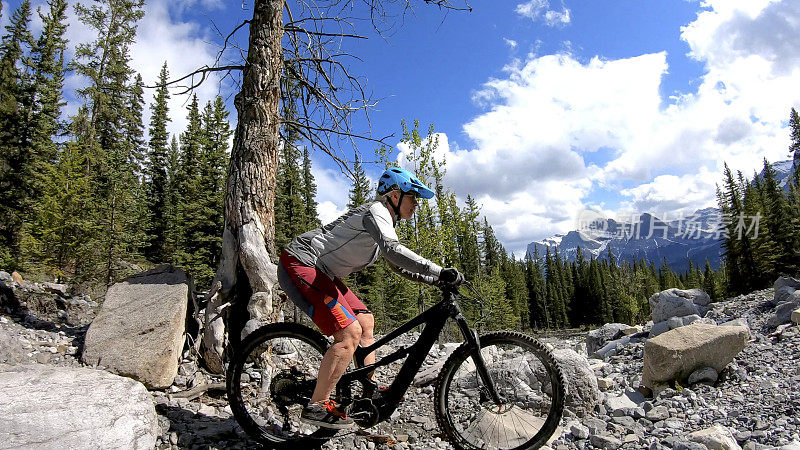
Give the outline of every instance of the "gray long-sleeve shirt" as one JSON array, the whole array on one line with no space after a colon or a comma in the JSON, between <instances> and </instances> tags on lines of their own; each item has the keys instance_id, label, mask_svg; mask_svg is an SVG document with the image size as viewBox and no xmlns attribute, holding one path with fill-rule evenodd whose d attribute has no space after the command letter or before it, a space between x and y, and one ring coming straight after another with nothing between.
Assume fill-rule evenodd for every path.
<instances>
[{"instance_id":1,"label":"gray long-sleeve shirt","mask_svg":"<svg viewBox=\"0 0 800 450\"><path fill-rule=\"evenodd\" d=\"M418 255L400 243L396 233L391 215L386 206L379 202L373 202L352 209L338 219L323 227L305 233L293 239L285 250L305 265L317 268L332 278L336 277L341 278L375 263L379 254L383 254L389 265L400 274L412 280L431 284L438 279L442 268L436 264Z\"/></svg>"}]
</instances>

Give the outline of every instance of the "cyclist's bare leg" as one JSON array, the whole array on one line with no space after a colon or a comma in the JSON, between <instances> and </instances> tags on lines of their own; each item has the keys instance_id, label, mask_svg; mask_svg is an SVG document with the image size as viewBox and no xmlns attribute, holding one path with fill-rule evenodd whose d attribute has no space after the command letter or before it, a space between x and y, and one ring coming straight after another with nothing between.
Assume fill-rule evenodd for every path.
<instances>
[{"instance_id":1,"label":"cyclist's bare leg","mask_svg":"<svg viewBox=\"0 0 800 450\"><path fill-rule=\"evenodd\" d=\"M359 313L356 317L362 329L362 331L360 343L363 348L373 344L375 340L373 332L374 330L374 316L370 313ZM365 365L373 364L375 361L375 353L373 352L365 357ZM374 379L374 372L371 372L370 378Z\"/></svg>"},{"instance_id":2,"label":"cyclist's bare leg","mask_svg":"<svg viewBox=\"0 0 800 450\"><path fill-rule=\"evenodd\" d=\"M338 381L346 370L352 359L356 348L361 339L362 333L362 328L359 322L355 321L346 327L333 333L334 342L323 357L318 374L318 380L313 394L311 400L312 403L327 400L335 387Z\"/></svg>"}]
</instances>

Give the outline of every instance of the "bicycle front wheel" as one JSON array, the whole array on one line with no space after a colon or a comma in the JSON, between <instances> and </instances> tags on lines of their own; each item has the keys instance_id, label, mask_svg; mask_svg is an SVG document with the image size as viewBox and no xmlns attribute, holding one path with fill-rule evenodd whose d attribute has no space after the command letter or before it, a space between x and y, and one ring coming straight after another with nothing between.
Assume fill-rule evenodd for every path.
<instances>
[{"instance_id":1,"label":"bicycle front wheel","mask_svg":"<svg viewBox=\"0 0 800 450\"><path fill-rule=\"evenodd\" d=\"M437 379L435 391L435 412L439 426L457 449L535 449L543 446L555 431L561 419L564 405L564 382L562 373L550 351L534 338L517 332L500 331L480 337L480 351L496 390L503 402L498 405L492 400L473 362L472 349L466 343L458 348L446 361Z\"/></svg>"},{"instance_id":2,"label":"bicycle front wheel","mask_svg":"<svg viewBox=\"0 0 800 450\"><path fill-rule=\"evenodd\" d=\"M315 387L317 374L322 358L328 347L328 341L319 333L304 326L292 323L274 323L256 330L245 339L229 365L226 377L228 398L236 420L250 436L262 443L266 448L281 449L316 448L333 436L336 431L305 424L298 420L303 408L308 403Z\"/></svg>"}]
</instances>

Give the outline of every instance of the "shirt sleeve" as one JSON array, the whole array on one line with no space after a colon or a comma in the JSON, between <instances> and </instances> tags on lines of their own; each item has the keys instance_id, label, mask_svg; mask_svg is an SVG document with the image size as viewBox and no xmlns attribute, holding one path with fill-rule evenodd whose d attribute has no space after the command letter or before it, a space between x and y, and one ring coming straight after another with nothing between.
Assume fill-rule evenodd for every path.
<instances>
[{"instance_id":1,"label":"shirt sleeve","mask_svg":"<svg viewBox=\"0 0 800 450\"><path fill-rule=\"evenodd\" d=\"M417 281L432 283L438 279L442 268L438 265L415 253L400 243L393 225L390 213L382 203L375 202L364 215L362 223L365 229L375 241L384 257L393 269L407 278Z\"/></svg>"}]
</instances>

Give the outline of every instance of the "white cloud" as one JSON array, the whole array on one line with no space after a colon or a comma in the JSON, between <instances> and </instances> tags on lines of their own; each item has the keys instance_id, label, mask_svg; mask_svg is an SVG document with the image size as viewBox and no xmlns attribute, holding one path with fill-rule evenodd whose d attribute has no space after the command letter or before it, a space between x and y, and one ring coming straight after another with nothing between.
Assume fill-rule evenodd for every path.
<instances>
[{"instance_id":1,"label":"white cloud","mask_svg":"<svg viewBox=\"0 0 800 450\"><path fill-rule=\"evenodd\" d=\"M549 26L554 27L563 27L571 22L570 10L564 5L562 1L560 10L550 9L550 2L547 0L529 0L528 2L517 5L515 10L517 14L535 21L541 19Z\"/></svg>"},{"instance_id":2,"label":"white cloud","mask_svg":"<svg viewBox=\"0 0 800 450\"><path fill-rule=\"evenodd\" d=\"M317 191L316 200L318 204L317 210L321 221L324 224L331 222L346 212L346 206L350 189L352 182L346 175L336 169L331 169L323 168L323 164L315 158L312 157L312 171L317 187Z\"/></svg>"},{"instance_id":3,"label":"white cloud","mask_svg":"<svg viewBox=\"0 0 800 450\"><path fill-rule=\"evenodd\" d=\"M509 46L512 50L516 48L518 44L515 40L510 39L506 38L503 38L503 40L505 43L505 44Z\"/></svg>"},{"instance_id":4,"label":"white cloud","mask_svg":"<svg viewBox=\"0 0 800 450\"><path fill-rule=\"evenodd\" d=\"M698 173L691 173L680 176L672 175L659 175L652 182L643 184L633 188L624 190L620 193L632 199L626 204L620 209L640 212L663 213L683 212L689 214L698 209L716 205L716 182L719 177L718 173L702 167Z\"/></svg>"},{"instance_id":5,"label":"white cloud","mask_svg":"<svg viewBox=\"0 0 800 450\"><path fill-rule=\"evenodd\" d=\"M317 212L321 222L324 225L329 223L333 221L342 215L346 212L346 208L341 208L337 206L338 205L331 201L324 201L318 203L317 208Z\"/></svg>"},{"instance_id":6,"label":"white cloud","mask_svg":"<svg viewBox=\"0 0 800 450\"><path fill-rule=\"evenodd\" d=\"M790 107L800 105L800 49L793 44L800 33L800 2L789 0L707 0L696 20L679 31L691 50L690 56L705 64L705 71L695 92L668 99L660 97L661 80L669 71L666 51L613 60L596 57L584 63L569 54L530 56L525 60L515 60L505 68L505 77L490 80L472 97L487 110L463 126L473 143L470 150L447 150L448 183L460 195L471 194L483 203L484 211L503 242L512 249L556 231L563 232L573 228L568 219L587 204L603 203L597 188L619 191L623 207L643 211L691 210L715 204L715 183L720 181L723 162L748 175L759 168L764 157L773 161L787 158L788 132L785 124ZM543 0L518 5L518 13L536 19L547 6ZM594 158L593 153L602 150L603 158ZM632 181L639 184L623 190Z\"/></svg>"}]
</instances>

